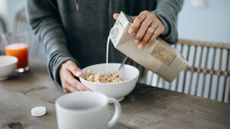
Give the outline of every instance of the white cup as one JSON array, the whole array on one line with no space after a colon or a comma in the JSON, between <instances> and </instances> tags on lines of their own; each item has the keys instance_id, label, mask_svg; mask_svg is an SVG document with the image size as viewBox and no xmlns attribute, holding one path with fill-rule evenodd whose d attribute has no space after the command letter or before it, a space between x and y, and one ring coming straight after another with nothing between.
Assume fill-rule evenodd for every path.
<instances>
[{"instance_id":1,"label":"white cup","mask_svg":"<svg viewBox=\"0 0 230 129\"><path fill-rule=\"evenodd\" d=\"M55 103L56 107L58 129L107 129L113 127L117 122L120 116L121 112L121 108L119 102L115 99L108 97L101 93L84 91L86 92L80 92L70 93L62 96L57 99ZM115 109L114 115L113 116L109 122L108 105L108 103L114 103Z\"/></svg>"}]
</instances>

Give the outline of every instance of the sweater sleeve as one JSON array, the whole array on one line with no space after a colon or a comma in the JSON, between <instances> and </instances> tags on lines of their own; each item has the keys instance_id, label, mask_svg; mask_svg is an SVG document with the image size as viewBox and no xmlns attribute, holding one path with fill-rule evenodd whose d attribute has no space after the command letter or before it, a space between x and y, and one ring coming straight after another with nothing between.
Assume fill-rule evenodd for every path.
<instances>
[{"instance_id":1,"label":"sweater sleeve","mask_svg":"<svg viewBox=\"0 0 230 129\"><path fill-rule=\"evenodd\" d=\"M158 16L158 17L164 25L165 29L164 33L159 36L161 37L165 40L171 44L175 44L176 43L178 39L177 24L177 18L178 14L181 10L183 5L183 0L157 0L157 6L156 10L153 11L154 14Z\"/></svg>"},{"instance_id":2,"label":"sweater sleeve","mask_svg":"<svg viewBox=\"0 0 230 129\"><path fill-rule=\"evenodd\" d=\"M55 0L27 0L26 5L27 14L28 20L34 33L43 44L44 46L48 61L48 66L49 72L53 80L60 85L61 85L59 74L59 71L61 64L68 60L72 60L77 63L71 56L67 49L67 42L62 26L58 11L57 10L57 6L54 1Z\"/></svg>"}]
</instances>

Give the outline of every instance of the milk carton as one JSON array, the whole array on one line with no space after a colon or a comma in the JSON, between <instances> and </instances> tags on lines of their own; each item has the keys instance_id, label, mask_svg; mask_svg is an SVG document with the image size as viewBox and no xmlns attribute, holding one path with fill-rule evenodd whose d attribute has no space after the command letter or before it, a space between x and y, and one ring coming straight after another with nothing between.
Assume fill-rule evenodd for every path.
<instances>
[{"instance_id":1,"label":"milk carton","mask_svg":"<svg viewBox=\"0 0 230 129\"><path fill-rule=\"evenodd\" d=\"M142 49L138 49L137 45L134 43L133 36L128 33L128 29L131 23L132 23L132 19L128 16L121 12L113 27L111 29L109 37L115 48L136 62L140 64L146 68L150 70L165 80L169 82L171 82L178 76L181 71L185 69L187 62L175 49L166 42L163 40L159 38L152 43L146 47Z\"/></svg>"}]
</instances>

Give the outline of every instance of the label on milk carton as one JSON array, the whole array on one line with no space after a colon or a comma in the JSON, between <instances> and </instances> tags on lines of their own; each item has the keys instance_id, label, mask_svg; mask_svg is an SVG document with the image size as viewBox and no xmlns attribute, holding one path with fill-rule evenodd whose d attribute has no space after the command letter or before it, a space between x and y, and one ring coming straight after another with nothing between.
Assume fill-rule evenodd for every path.
<instances>
[{"instance_id":1,"label":"label on milk carton","mask_svg":"<svg viewBox=\"0 0 230 129\"><path fill-rule=\"evenodd\" d=\"M172 49L168 47L167 46L160 43L157 43L155 47L153 49L151 53L152 56L163 63L167 65L170 65L176 57L176 52Z\"/></svg>"}]
</instances>

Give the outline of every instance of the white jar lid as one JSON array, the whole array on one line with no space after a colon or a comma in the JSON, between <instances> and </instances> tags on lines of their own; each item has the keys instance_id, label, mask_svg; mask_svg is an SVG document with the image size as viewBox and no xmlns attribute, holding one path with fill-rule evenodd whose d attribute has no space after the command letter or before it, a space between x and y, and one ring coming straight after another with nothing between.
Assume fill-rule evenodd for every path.
<instances>
[{"instance_id":1,"label":"white jar lid","mask_svg":"<svg viewBox=\"0 0 230 129\"><path fill-rule=\"evenodd\" d=\"M31 109L31 115L36 117L40 116L44 116L46 113L46 107L42 106L38 106Z\"/></svg>"}]
</instances>

